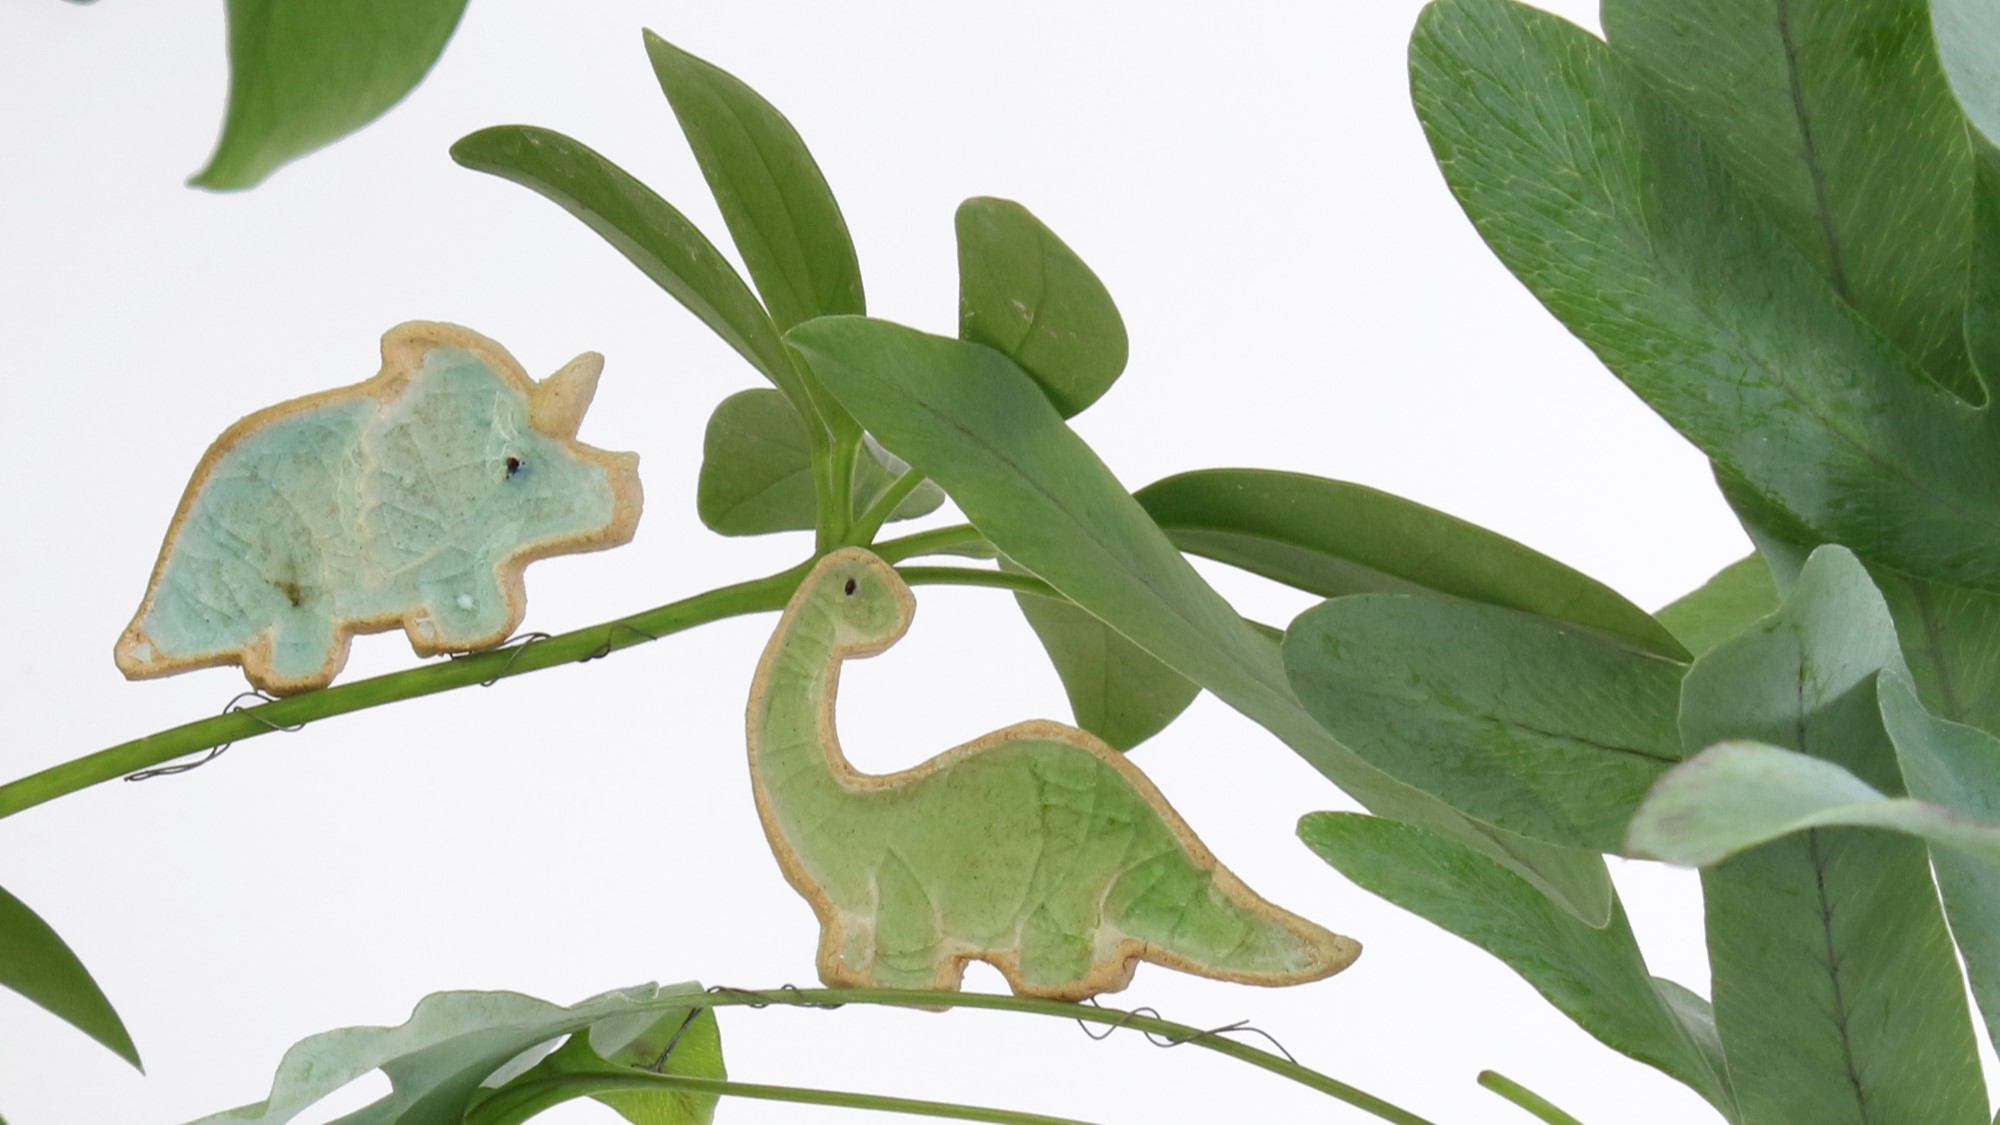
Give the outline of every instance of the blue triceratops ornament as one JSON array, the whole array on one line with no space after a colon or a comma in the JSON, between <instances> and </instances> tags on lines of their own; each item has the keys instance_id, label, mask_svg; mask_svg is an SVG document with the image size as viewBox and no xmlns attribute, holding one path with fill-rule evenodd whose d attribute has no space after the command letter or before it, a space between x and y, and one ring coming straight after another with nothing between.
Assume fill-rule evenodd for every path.
<instances>
[{"instance_id":1,"label":"blue triceratops ornament","mask_svg":"<svg viewBox=\"0 0 2000 1125\"><path fill-rule=\"evenodd\" d=\"M344 664L352 634L402 627L420 655L471 650L498 643L517 628L525 612L524 567L535 559L629 542L642 508L636 454L601 451L574 439L602 369L602 357L588 352L538 384L497 344L470 329L413 321L390 330L382 340L383 369L363 383L286 402L244 418L224 432L197 466L167 535L145 599L114 650L119 669L134 680L234 662L262 690L287 694L328 685Z\"/></svg>"}]
</instances>

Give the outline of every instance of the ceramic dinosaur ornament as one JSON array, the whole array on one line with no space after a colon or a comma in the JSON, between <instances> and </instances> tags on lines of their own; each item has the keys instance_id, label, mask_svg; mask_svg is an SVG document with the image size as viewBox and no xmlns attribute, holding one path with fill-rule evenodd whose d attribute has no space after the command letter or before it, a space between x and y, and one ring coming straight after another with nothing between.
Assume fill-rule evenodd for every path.
<instances>
[{"instance_id":1,"label":"ceramic dinosaur ornament","mask_svg":"<svg viewBox=\"0 0 2000 1125\"><path fill-rule=\"evenodd\" d=\"M1246 984L1283 985L1323 978L1351 964L1360 946L1261 899L1215 859L1143 774L1107 744L1082 730L1049 721L1027 721L988 734L897 774L861 774L844 758L835 727L835 699L841 663L883 651L903 635L914 613L914 598L894 569L863 549L843 549L823 558L793 597L759 663L748 708L749 759L757 808L785 876L810 902L822 926L817 968L828 986L957 989L968 960L992 962L1021 995L1077 1000L1127 986L1139 960Z\"/></svg>"},{"instance_id":2,"label":"ceramic dinosaur ornament","mask_svg":"<svg viewBox=\"0 0 2000 1125\"><path fill-rule=\"evenodd\" d=\"M574 439L602 368L602 357L588 352L537 384L502 347L475 332L447 324L410 322L383 336L381 371L366 382L286 402L246 417L225 431L198 464L173 520L141 606L115 647L115 661L128 678L139 679L221 664L239 664L256 687L281 694L326 686L343 666L352 634L402 627L420 655L471 650L500 642L516 629L525 613L524 567L535 559L629 542L642 507L636 454L601 451Z\"/></svg>"}]
</instances>

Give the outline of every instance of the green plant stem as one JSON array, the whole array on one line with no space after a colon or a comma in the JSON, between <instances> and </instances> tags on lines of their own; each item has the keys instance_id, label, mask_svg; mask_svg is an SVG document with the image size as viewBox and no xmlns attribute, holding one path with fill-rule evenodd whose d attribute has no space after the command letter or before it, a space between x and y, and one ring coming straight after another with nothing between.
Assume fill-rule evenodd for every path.
<instances>
[{"instance_id":1,"label":"green plant stem","mask_svg":"<svg viewBox=\"0 0 2000 1125\"><path fill-rule=\"evenodd\" d=\"M912 469L903 473L857 517L850 530L849 542L860 544L870 543L881 528L893 516L896 509L923 481L923 475Z\"/></svg>"},{"instance_id":2,"label":"green plant stem","mask_svg":"<svg viewBox=\"0 0 2000 1125\"><path fill-rule=\"evenodd\" d=\"M1486 1070L1480 1073L1477 1080L1480 1085L1494 1092L1549 1125L1582 1125L1577 1119L1496 1071Z\"/></svg>"},{"instance_id":3,"label":"green plant stem","mask_svg":"<svg viewBox=\"0 0 2000 1125\"><path fill-rule=\"evenodd\" d=\"M898 572L910 585L939 584L992 587L1033 594L1060 600L1067 600L1041 579L1031 574L969 568L933 566L908 566L898 568Z\"/></svg>"},{"instance_id":4,"label":"green plant stem","mask_svg":"<svg viewBox=\"0 0 2000 1125\"><path fill-rule=\"evenodd\" d=\"M1397 1125L1435 1125L1424 1118L1282 1056L1256 1048L1218 1033L1127 1010L1033 998L968 992L889 989L784 989L774 991L712 990L705 1002L709 1007L785 1005L822 1008L847 1004L862 1004L930 1009L957 1007L1010 1011L1134 1029L1172 1042L1210 1050L1269 1071Z\"/></svg>"},{"instance_id":5,"label":"green plant stem","mask_svg":"<svg viewBox=\"0 0 2000 1125\"><path fill-rule=\"evenodd\" d=\"M783 572L720 588L630 616L558 635L279 699L274 702L201 719L75 759L0 786L0 818L76 791L214 747L366 708L516 676L549 667L589 659L716 620L782 608L811 565L810 560Z\"/></svg>"},{"instance_id":6,"label":"green plant stem","mask_svg":"<svg viewBox=\"0 0 2000 1125\"><path fill-rule=\"evenodd\" d=\"M955 554L970 557L993 557L995 550L976 528L968 524L959 524L924 531L874 544L869 548L886 561L894 563L910 558L936 554Z\"/></svg>"},{"instance_id":7,"label":"green plant stem","mask_svg":"<svg viewBox=\"0 0 2000 1125\"><path fill-rule=\"evenodd\" d=\"M555 1104L541 1096L557 1092L562 1100L595 1094L666 1090L888 1112L1007 1125L1091 1125L1075 1119L951 1103L819 1089L758 1084L687 1076L656 1075L637 1072L626 1074L580 1074L540 1080L507 1092L534 1099L538 1109ZM491 1116L476 1112L468 1119L468 1125L506 1125L516 1119L499 1112Z\"/></svg>"}]
</instances>

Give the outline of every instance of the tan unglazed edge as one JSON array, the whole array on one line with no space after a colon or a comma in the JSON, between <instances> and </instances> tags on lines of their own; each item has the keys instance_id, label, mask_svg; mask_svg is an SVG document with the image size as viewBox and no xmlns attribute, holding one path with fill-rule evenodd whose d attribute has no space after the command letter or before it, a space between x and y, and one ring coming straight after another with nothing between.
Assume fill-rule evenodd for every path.
<instances>
[{"instance_id":1,"label":"tan unglazed edge","mask_svg":"<svg viewBox=\"0 0 2000 1125\"><path fill-rule=\"evenodd\" d=\"M420 609L372 617L334 618L334 643L327 662L311 676L289 679L275 675L270 666L272 631L269 627L243 647L140 664L128 659L128 650L143 638L141 624L152 607L170 555L192 507L219 462L245 438L284 418L354 399L369 398L384 406L398 397L434 346L448 346L470 351L532 404L536 383L504 347L474 330L442 322L408 321L388 330L381 340L382 368L363 382L303 396L255 412L230 425L209 448L195 468L163 540L140 607L114 647L114 659L128 680L150 679L210 666L239 665L255 687L274 694L294 694L327 686L344 666L353 636L403 628L419 656L475 650L502 642L517 629L526 612L525 567L536 560L557 555L601 550L625 544L633 537L643 504L636 454L605 451L560 434L554 435L582 460L605 469L615 498L612 522L595 532L525 544L496 562L495 574L509 610L504 627L463 645L442 645L419 636Z\"/></svg>"},{"instance_id":2,"label":"tan unglazed edge","mask_svg":"<svg viewBox=\"0 0 2000 1125\"><path fill-rule=\"evenodd\" d=\"M1127 936L1117 943L1114 955L1093 961L1090 973L1061 989L1030 988L1018 978L1018 958L1013 950L965 950L942 960L932 986L939 990L958 990L967 964L977 959L998 967L1016 993L1073 1002L1127 987L1142 960L1212 979L1261 986L1286 986L1326 978L1351 965L1361 951L1360 943L1284 909L1259 896L1212 854L1147 776L1108 743L1082 729L1051 720L1030 720L1003 727L951 748L915 766L891 774L866 774L854 768L841 749L835 717L840 667L845 661L880 654L903 636L914 617L915 596L887 562L857 546L828 553L797 588L772 636L784 636L798 611L816 588L820 572L842 561L859 561L882 573L897 597L897 624L881 642L837 644L832 651L817 721L823 751L840 785L854 791L889 789L922 779L958 761L1021 738L1064 742L1092 754L1122 776L1159 816L1192 862L1213 874L1220 890L1240 907L1295 934L1317 956L1310 967L1286 974L1247 974L1215 969L1143 940ZM817 964L821 980L830 987L872 987L864 975L841 967L839 911L803 867L770 808L757 769L760 741L759 718L779 646L768 644L755 672L747 714L747 734L754 795L759 817L786 880L809 902L822 929Z\"/></svg>"}]
</instances>

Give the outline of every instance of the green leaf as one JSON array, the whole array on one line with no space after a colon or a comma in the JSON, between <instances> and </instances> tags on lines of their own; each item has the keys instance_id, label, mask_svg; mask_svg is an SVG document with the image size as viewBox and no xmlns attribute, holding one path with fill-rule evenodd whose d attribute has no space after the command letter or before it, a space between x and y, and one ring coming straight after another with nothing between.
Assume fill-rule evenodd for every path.
<instances>
[{"instance_id":1,"label":"green leaf","mask_svg":"<svg viewBox=\"0 0 2000 1125\"><path fill-rule=\"evenodd\" d=\"M380 1068L388 1078L393 1090L374 1103L334 1120L330 1125L459 1125L486 1080L528 1050L609 1020L618 1028L631 1028L634 1014L684 1009L704 995L698 984L645 985L603 994L567 1008L510 992L442 992L420 1000L408 1021L396 1027L353 1027L313 1035L291 1047L280 1064L267 1100L207 1117L192 1125L225 1125L234 1121L281 1125L352 1080Z\"/></svg>"},{"instance_id":2,"label":"green leaf","mask_svg":"<svg viewBox=\"0 0 2000 1125\"><path fill-rule=\"evenodd\" d=\"M1714 1009L1747 1125L1846 1120L1986 1123L1988 1112L1958 966L1932 884L1925 846L1903 836L1852 828L1814 828L1743 852L1703 873ZM1755 740L1831 762L1882 794L1902 796L1902 781L1875 699L1877 674L1901 662L1887 609L1859 561L1841 547L1814 551L1778 612L1698 660L1683 683L1682 738L1689 751L1724 741Z\"/></svg>"},{"instance_id":3,"label":"green leaf","mask_svg":"<svg viewBox=\"0 0 2000 1125\"><path fill-rule=\"evenodd\" d=\"M1285 678L1276 643L1255 631L1192 567L1090 448L1067 427L1037 383L1003 354L984 346L931 336L887 322L841 317L804 324L786 336L827 388L890 448L939 483L990 542L1135 645L1273 732L1354 798L1380 814L1415 823L1499 858L1585 919L1600 923L1609 917L1610 885L1600 856L1530 841L1469 820L1440 802L1389 778L1336 742L1300 707Z\"/></svg>"},{"instance_id":4,"label":"green leaf","mask_svg":"<svg viewBox=\"0 0 2000 1125\"><path fill-rule=\"evenodd\" d=\"M704 525L722 535L741 536L815 528L816 513L810 442L803 420L783 394L766 388L754 388L726 397L711 416L704 438L704 454L697 485L697 511ZM906 466L875 443L864 439L856 454L852 502L859 511L899 477ZM927 514L943 504L944 492L926 480L897 506L891 520L907 520Z\"/></svg>"},{"instance_id":5,"label":"green leaf","mask_svg":"<svg viewBox=\"0 0 2000 1125\"><path fill-rule=\"evenodd\" d=\"M1984 398L1967 365L1961 324L1965 301L1964 245L1971 219L1971 155L1960 114L1933 45L1927 0L1797 0L1749 6L1734 0L1605 0L1601 16L1609 43L1698 129L1741 186L1840 294L1946 387L1973 402Z\"/></svg>"},{"instance_id":6,"label":"green leaf","mask_svg":"<svg viewBox=\"0 0 2000 1125\"><path fill-rule=\"evenodd\" d=\"M1916 579L1883 567L1871 567L1871 572L1894 617L1904 658L1925 707L1946 719L2000 733L2000 617L2000 595Z\"/></svg>"},{"instance_id":7,"label":"green leaf","mask_svg":"<svg viewBox=\"0 0 2000 1125\"><path fill-rule=\"evenodd\" d=\"M0 986L13 990L78 1029L143 1072L142 1062L125 1026L92 976L59 935L22 901L0 887Z\"/></svg>"},{"instance_id":8,"label":"green leaf","mask_svg":"<svg viewBox=\"0 0 2000 1125\"><path fill-rule=\"evenodd\" d=\"M1769 566L1758 555L1751 555L1721 570L1701 586L1660 610L1656 616L1660 623L1670 630L1690 654L1701 656L1777 609L1778 597Z\"/></svg>"},{"instance_id":9,"label":"green leaf","mask_svg":"<svg viewBox=\"0 0 2000 1125\"><path fill-rule=\"evenodd\" d=\"M467 0L408 0L392 4L327 3L322 0L227 0L230 95L221 137L207 165L190 180L191 185L219 190L250 188L288 161L330 143L374 120L407 94L431 68L458 24Z\"/></svg>"},{"instance_id":10,"label":"green leaf","mask_svg":"<svg viewBox=\"0 0 2000 1125\"><path fill-rule=\"evenodd\" d=\"M1020 203L976 196L962 203L955 214L960 290L960 337L1004 352L1039 382L1064 418L1076 415L1097 400L1123 372L1128 356L1128 337L1121 317L1103 283L1067 245Z\"/></svg>"},{"instance_id":11,"label":"green leaf","mask_svg":"<svg viewBox=\"0 0 2000 1125\"><path fill-rule=\"evenodd\" d=\"M1872 559L1922 577L2000 591L2000 473L1993 472L1993 420L1940 388L1831 290L1815 268L1737 187L1694 129L1669 109L1604 43L1554 17L1504 0L1443 0L1425 10L1410 50L1414 98L1447 182L1496 254L1633 390L1720 465L1823 535Z\"/></svg>"},{"instance_id":12,"label":"green leaf","mask_svg":"<svg viewBox=\"0 0 2000 1125\"><path fill-rule=\"evenodd\" d=\"M572 1097L572 1090L545 1081L574 1075L647 1073L718 1079L726 1078L718 1026L712 1008L677 1008L660 1013L642 1012L634 1018L602 1020L585 1034L573 1034L554 1052L494 1088L483 1088L468 1107L466 1125L495 1125L524 1121ZM718 1100L717 1095L678 1090L598 1093L592 1096L635 1125L712 1125Z\"/></svg>"},{"instance_id":13,"label":"green leaf","mask_svg":"<svg viewBox=\"0 0 2000 1125\"><path fill-rule=\"evenodd\" d=\"M780 388L791 388L797 380L769 317L729 262L679 211L609 160L579 142L550 130L524 126L497 126L469 134L452 146L451 157L461 165L521 184L555 202L596 232Z\"/></svg>"},{"instance_id":14,"label":"green leaf","mask_svg":"<svg viewBox=\"0 0 2000 1125\"><path fill-rule=\"evenodd\" d=\"M1016 594L1016 602L1048 654L1069 699L1075 724L1122 751L1131 749L1166 727L1190 705L1201 689L1088 612L1067 601L1030 594ZM1023 570L1010 560L1002 560L1002 569Z\"/></svg>"},{"instance_id":15,"label":"green leaf","mask_svg":"<svg viewBox=\"0 0 2000 1125\"><path fill-rule=\"evenodd\" d=\"M727 72L678 48L648 30L644 39L652 65L764 303L780 332L814 316L865 312L859 265L845 222L820 170L790 122L758 94Z\"/></svg>"},{"instance_id":16,"label":"green leaf","mask_svg":"<svg viewBox=\"0 0 2000 1125\"><path fill-rule=\"evenodd\" d=\"M1657 1068L1694 1089L1733 1120L1732 1099L1705 1002L1677 986L1650 976L1621 906L1615 907L1608 926L1588 927L1556 907L1522 879L1490 859L1416 828L1358 814L1324 812L1308 814L1299 823L1299 836L1315 853L1361 887L1487 950L1517 972L1557 1008L1605 1045Z\"/></svg>"},{"instance_id":17,"label":"green leaf","mask_svg":"<svg viewBox=\"0 0 2000 1125\"><path fill-rule=\"evenodd\" d=\"M1456 517L1365 486L1295 473L1242 469L1210 469L1174 475L1142 488L1134 495L1178 547L1329 598L1358 593L1438 593L1537 614L1583 626L1667 657L1685 659L1687 654L1657 621L1610 588L1532 549Z\"/></svg>"},{"instance_id":18,"label":"green leaf","mask_svg":"<svg viewBox=\"0 0 2000 1125\"><path fill-rule=\"evenodd\" d=\"M2000 140L2000 11L1985 0L1929 0L1929 17L1939 59L1953 92L1970 124L1988 140Z\"/></svg>"},{"instance_id":19,"label":"green leaf","mask_svg":"<svg viewBox=\"0 0 2000 1125\"><path fill-rule=\"evenodd\" d=\"M1535 839L1597 851L1616 851L1634 809L1653 781L1682 758L1676 724L1680 681L1688 666L1611 642L1598 635L1511 610L1423 595L1363 594L1334 599L1298 617L1287 634L1282 652L1293 689L1308 711L1344 745L1381 770L1487 823Z\"/></svg>"}]
</instances>

